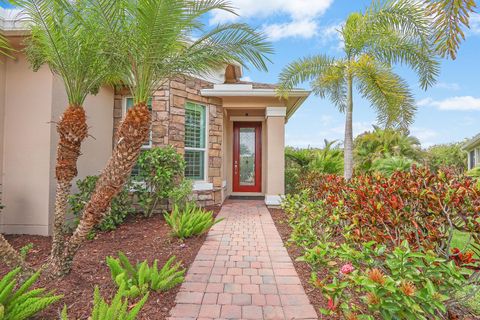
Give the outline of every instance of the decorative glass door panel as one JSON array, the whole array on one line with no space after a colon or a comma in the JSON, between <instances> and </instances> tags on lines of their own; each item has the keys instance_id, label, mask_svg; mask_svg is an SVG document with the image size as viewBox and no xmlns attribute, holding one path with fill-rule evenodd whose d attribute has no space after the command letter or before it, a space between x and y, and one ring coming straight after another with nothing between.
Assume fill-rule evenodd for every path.
<instances>
[{"instance_id":1,"label":"decorative glass door panel","mask_svg":"<svg viewBox=\"0 0 480 320\"><path fill-rule=\"evenodd\" d=\"M233 175L234 180L233 191L236 192L261 192L261 123L254 123L238 122L234 124L234 152Z\"/></svg>"}]
</instances>

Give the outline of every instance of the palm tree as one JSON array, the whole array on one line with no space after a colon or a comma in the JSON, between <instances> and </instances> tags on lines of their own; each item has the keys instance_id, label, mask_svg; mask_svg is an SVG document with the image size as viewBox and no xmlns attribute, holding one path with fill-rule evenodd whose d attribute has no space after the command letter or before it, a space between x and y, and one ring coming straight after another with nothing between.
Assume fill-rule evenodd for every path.
<instances>
[{"instance_id":1,"label":"palm tree","mask_svg":"<svg viewBox=\"0 0 480 320\"><path fill-rule=\"evenodd\" d=\"M117 62L122 73L123 83L130 89L134 102L134 107L129 109L117 132L118 139L111 156L97 183L96 188L85 208L82 219L66 246L62 261L53 266L53 271L60 275L69 272L74 254L85 240L91 229L101 221L107 210L113 197L121 190L137 159L142 145L147 138L151 122L151 114L147 107L147 101L164 82L173 76L206 73L220 65L235 62L243 64L248 61L258 68L266 70L266 56L272 52L271 46L264 37L245 24L232 24L220 25L205 33L203 23L205 15L215 10L234 11L225 0L139 0L135 1L123 0L91 0L89 9L96 13L98 21L102 24L103 32L97 35L111 42L108 47L112 55L123 58Z\"/></svg>"},{"instance_id":2,"label":"palm tree","mask_svg":"<svg viewBox=\"0 0 480 320\"><path fill-rule=\"evenodd\" d=\"M81 144L88 135L88 128L83 104L88 94L97 92L99 88L110 77L112 72L110 58L104 53L101 39L97 38L94 29L96 22L87 15L80 15L85 9L85 3L81 1L73 2L66 0L18 0L13 3L22 8L25 19L30 26L31 34L27 41L26 54L35 72L43 65L47 64L52 72L63 80L68 101L68 105L56 126L59 137L56 162L56 178L57 182L51 260L58 260L63 252L65 240L65 218L72 181L77 175L77 161L81 152Z\"/></svg>"},{"instance_id":3,"label":"palm tree","mask_svg":"<svg viewBox=\"0 0 480 320\"><path fill-rule=\"evenodd\" d=\"M470 28L470 15L475 12L477 5L475 0L426 0L425 2L428 13L433 20L434 34L434 42L437 52L443 57L448 56L455 60L461 42L465 39L464 27Z\"/></svg>"},{"instance_id":4,"label":"palm tree","mask_svg":"<svg viewBox=\"0 0 480 320\"><path fill-rule=\"evenodd\" d=\"M356 162L355 168L362 172L370 171L375 161L381 159L393 157L418 161L421 155L421 145L419 140L415 137L398 130L388 129L384 130L374 125L374 132L366 132L358 136L354 141L354 158Z\"/></svg>"},{"instance_id":5,"label":"palm tree","mask_svg":"<svg viewBox=\"0 0 480 320\"><path fill-rule=\"evenodd\" d=\"M429 19L425 16L423 8L412 0L388 1L382 5L375 3L364 14L354 13L349 16L343 28L339 31L344 43L344 58L336 58L320 55L304 58L290 64L281 73L278 94L283 97L287 97L289 92L294 86L308 80L312 80L313 92L323 98L328 96L341 112L346 112L344 151L344 178L351 179L353 172L353 134L352 130L353 100L353 89L354 83L361 96L370 101L377 114L378 122L386 128L406 128L413 120L416 109L414 99L405 81L393 71L392 65L398 63L404 64L412 68L419 75L421 87L425 89L433 84L439 71L439 66L430 47Z\"/></svg>"}]
</instances>

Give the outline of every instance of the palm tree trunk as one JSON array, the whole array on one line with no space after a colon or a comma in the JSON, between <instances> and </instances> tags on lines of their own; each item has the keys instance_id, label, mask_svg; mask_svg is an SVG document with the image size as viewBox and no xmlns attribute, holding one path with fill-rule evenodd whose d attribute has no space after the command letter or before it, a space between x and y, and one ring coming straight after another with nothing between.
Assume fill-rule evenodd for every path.
<instances>
[{"instance_id":1,"label":"palm tree trunk","mask_svg":"<svg viewBox=\"0 0 480 320\"><path fill-rule=\"evenodd\" d=\"M22 257L19 253L19 252L14 249L4 237L1 233L0 236L0 258L8 267L13 268L18 267L22 267L22 269L27 271L31 269L27 266L27 265Z\"/></svg>"},{"instance_id":2,"label":"palm tree trunk","mask_svg":"<svg viewBox=\"0 0 480 320\"><path fill-rule=\"evenodd\" d=\"M128 110L127 114L118 131L118 141L109 160L96 185L95 190L85 208L81 219L79 225L66 245L61 259L54 260L49 271L57 276L62 276L66 274L70 271L74 256L80 246L86 239L89 233L104 217L109 207L112 200L123 188L125 183L129 177L141 151L141 147L145 142L148 137L151 123L151 115L146 104L142 103Z\"/></svg>"},{"instance_id":3,"label":"palm tree trunk","mask_svg":"<svg viewBox=\"0 0 480 320\"><path fill-rule=\"evenodd\" d=\"M344 151L344 178L349 181L353 175L353 168L354 164L353 155L353 130L352 126L353 110L353 80L352 75L348 75L347 82L347 96L346 117L345 128Z\"/></svg>"},{"instance_id":4,"label":"palm tree trunk","mask_svg":"<svg viewBox=\"0 0 480 320\"><path fill-rule=\"evenodd\" d=\"M88 135L88 127L86 121L86 117L85 110L79 106L69 106L63 114L57 126L57 131L59 134L59 141L57 149L56 172L57 185L54 214L54 223L52 245L51 255L50 260L56 260L61 256L64 249L65 239L64 225L72 181L78 174L77 167L77 162L81 152L81 145L83 141Z\"/></svg>"}]
</instances>

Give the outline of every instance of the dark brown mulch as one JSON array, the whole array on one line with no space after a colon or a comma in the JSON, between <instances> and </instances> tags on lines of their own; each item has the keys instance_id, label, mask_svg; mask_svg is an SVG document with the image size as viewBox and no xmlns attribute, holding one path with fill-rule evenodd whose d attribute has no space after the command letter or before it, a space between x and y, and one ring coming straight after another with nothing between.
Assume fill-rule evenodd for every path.
<instances>
[{"instance_id":1,"label":"dark brown mulch","mask_svg":"<svg viewBox=\"0 0 480 320\"><path fill-rule=\"evenodd\" d=\"M70 319L87 319L91 311L94 286L98 285L103 296L109 300L115 294L116 289L105 261L106 256L116 255L118 251L124 252L132 262L147 260L152 263L154 259L158 259L160 265L165 263L173 254L180 260L186 269L190 266L204 241L206 236L192 238L182 242L170 236L170 230L161 215L157 215L151 218L132 217L115 231L98 234L95 239L86 243L79 251L74 260L72 272L64 278L53 282L43 279L39 281L38 286L43 286L65 296L60 303L54 305L40 315L42 319L59 319L59 314L65 303L67 305ZM152 292L138 319L143 320L157 320L165 319L173 306L175 297L179 289L179 286L161 294ZM47 237L22 235L6 237L16 249L33 242L33 248L26 260L32 265L38 267L45 262L50 252L51 238ZM4 275L7 271L5 266L0 265L0 276ZM219 207L210 207L216 215L220 209Z\"/></svg>"}]
</instances>

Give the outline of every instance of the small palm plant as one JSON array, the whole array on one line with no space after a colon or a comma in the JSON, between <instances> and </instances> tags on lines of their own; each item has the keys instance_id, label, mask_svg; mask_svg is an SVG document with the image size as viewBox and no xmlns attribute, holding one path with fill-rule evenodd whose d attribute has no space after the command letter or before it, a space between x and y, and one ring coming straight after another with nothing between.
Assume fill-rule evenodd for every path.
<instances>
[{"instance_id":1,"label":"small palm plant","mask_svg":"<svg viewBox=\"0 0 480 320\"><path fill-rule=\"evenodd\" d=\"M172 256L159 270L158 265L158 261L156 258L151 267L146 260L135 265L132 264L123 252L118 252L118 258L111 257L107 257L106 260L111 272L112 278L119 288L125 283L125 288L126 296L131 297L135 297L146 294L149 290L158 291L166 291L176 286L184 281L184 275L186 270L182 268L180 262L175 263L176 257Z\"/></svg>"},{"instance_id":2,"label":"small palm plant","mask_svg":"<svg viewBox=\"0 0 480 320\"><path fill-rule=\"evenodd\" d=\"M350 179L353 173L353 139L352 122L354 105L353 92L355 85L361 96L370 101L377 114L378 122L388 128L404 128L412 123L416 110L415 101L405 81L394 73L392 65L396 63L404 64L412 68L419 75L421 87L425 89L434 83L439 71L439 65L430 47L431 34L428 20L422 7L412 0L386 1L383 5L376 1L364 14L354 13L349 16L344 26L339 32L344 43L344 58L336 58L320 55L304 58L292 63L284 69L280 76L280 86L277 93L283 97L288 96L289 91L298 84L311 79L313 91L322 98L329 97L339 110L346 113L344 149L344 177Z\"/></svg>"},{"instance_id":3,"label":"small palm plant","mask_svg":"<svg viewBox=\"0 0 480 320\"><path fill-rule=\"evenodd\" d=\"M98 286L95 286L93 304L93 309L90 317L87 318L90 320L135 320L148 299L149 294L144 295L141 300L137 302L134 306L130 306L128 298L126 298L127 294L125 284L122 284L110 303L106 302L104 298L102 297ZM66 305L61 312L61 320L69 320L67 308Z\"/></svg>"},{"instance_id":4,"label":"small palm plant","mask_svg":"<svg viewBox=\"0 0 480 320\"><path fill-rule=\"evenodd\" d=\"M212 211L207 211L202 208L197 207L195 204L187 204L185 208L181 210L178 205L174 205L173 209L171 213L165 213L164 216L165 220L172 230L172 235L180 239L184 239L203 234L209 230L214 225L222 221L224 219L214 219Z\"/></svg>"},{"instance_id":5,"label":"small palm plant","mask_svg":"<svg viewBox=\"0 0 480 320\"><path fill-rule=\"evenodd\" d=\"M8 41L5 37L0 34L0 56L6 56L12 58L14 57L10 54L13 50Z\"/></svg>"},{"instance_id":6,"label":"small palm plant","mask_svg":"<svg viewBox=\"0 0 480 320\"><path fill-rule=\"evenodd\" d=\"M32 275L19 286L18 287L17 278L21 272L21 268L17 268L6 275L0 280L0 320L24 320L29 319L52 304L60 300L63 296L56 296L50 293L46 293L44 288L31 289L40 276L40 271L39 271Z\"/></svg>"}]
</instances>

